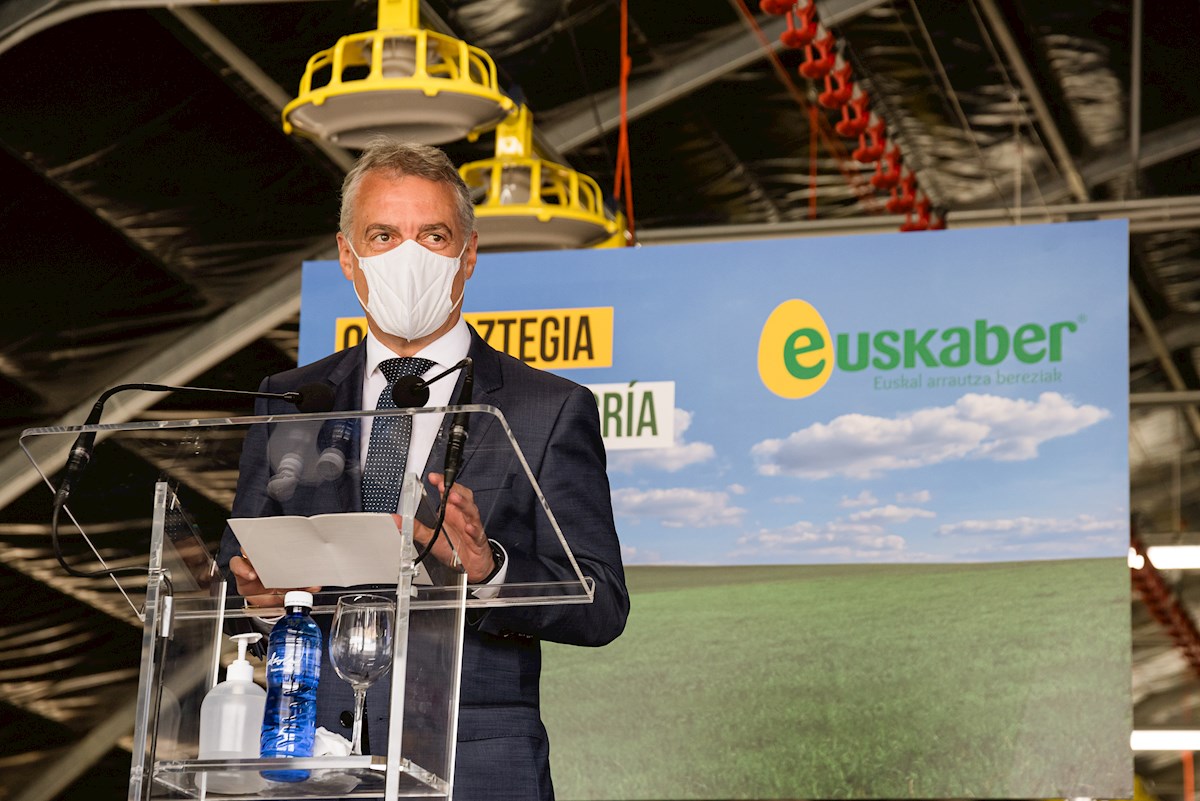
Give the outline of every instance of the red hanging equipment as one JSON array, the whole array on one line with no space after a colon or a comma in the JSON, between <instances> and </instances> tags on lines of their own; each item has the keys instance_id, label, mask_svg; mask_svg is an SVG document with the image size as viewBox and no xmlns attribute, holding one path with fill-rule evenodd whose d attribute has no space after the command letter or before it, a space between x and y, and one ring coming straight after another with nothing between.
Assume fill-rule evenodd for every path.
<instances>
[{"instance_id":1,"label":"red hanging equipment","mask_svg":"<svg viewBox=\"0 0 1200 801\"><path fill-rule=\"evenodd\" d=\"M883 154L886 142L886 127L883 121L872 115L876 121L868 125L865 132L859 136L859 147L853 151L852 155L859 163L866 164L878 161Z\"/></svg>"},{"instance_id":2,"label":"red hanging equipment","mask_svg":"<svg viewBox=\"0 0 1200 801\"><path fill-rule=\"evenodd\" d=\"M796 49L808 46L813 41L817 34L819 24L816 18L816 5L810 0L804 5L798 5L787 13L787 29L780 34L780 41L784 46Z\"/></svg>"},{"instance_id":3,"label":"red hanging equipment","mask_svg":"<svg viewBox=\"0 0 1200 801\"><path fill-rule=\"evenodd\" d=\"M760 0L759 7L765 13L773 15L782 15L787 13L796 0Z\"/></svg>"},{"instance_id":4,"label":"red hanging equipment","mask_svg":"<svg viewBox=\"0 0 1200 801\"><path fill-rule=\"evenodd\" d=\"M888 146L883 156L878 162L874 173L869 181L875 189L882 191L893 189L899 184L901 173L902 156L898 147L893 143Z\"/></svg>"},{"instance_id":5,"label":"red hanging equipment","mask_svg":"<svg viewBox=\"0 0 1200 801\"><path fill-rule=\"evenodd\" d=\"M841 120L835 124L835 129L839 136L851 139L862 136L869 123L869 96L856 85L851 98L841 109Z\"/></svg>"},{"instance_id":6,"label":"red hanging equipment","mask_svg":"<svg viewBox=\"0 0 1200 801\"><path fill-rule=\"evenodd\" d=\"M916 182L916 176L910 171L905 171L899 182L899 193L895 187L891 191L891 196L884 206L890 214L900 214L909 212L913 207L915 202Z\"/></svg>"},{"instance_id":7,"label":"red hanging equipment","mask_svg":"<svg viewBox=\"0 0 1200 801\"><path fill-rule=\"evenodd\" d=\"M816 80L824 77L833 69L837 55L834 51L836 41L833 33L826 30L805 48L806 54L804 62L798 66L799 74L810 80Z\"/></svg>"},{"instance_id":8,"label":"red hanging equipment","mask_svg":"<svg viewBox=\"0 0 1200 801\"><path fill-rule=\"evenodd\" d=\"M823 107L830 109L840 109L847 105L854 92L854 86L851 75L852 71L851 65L843 60L840 56L836 56L835 67L824 77L825 91L818 96L818 103Z\"/></svg>"},{"instance_id":9,"label":"red hanging equipment","mask_svg":"<svg viewBox=\"0 0 1200 801\"><path fill-rule=\"evenodd\" d=\"M931 229L931 202L922 192L914 207L907 213L905 222L900 227L901 232L923 231ZM913 219L913 210L917 216Z\"/></svg>"}]
</instances>

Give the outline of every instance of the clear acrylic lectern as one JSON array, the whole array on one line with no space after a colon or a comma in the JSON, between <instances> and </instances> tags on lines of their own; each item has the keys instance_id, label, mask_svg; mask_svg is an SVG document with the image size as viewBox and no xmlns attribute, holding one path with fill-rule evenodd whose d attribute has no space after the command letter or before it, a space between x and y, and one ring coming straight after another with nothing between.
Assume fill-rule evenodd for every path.
<instances>
[{"instance_id":1,"label":"clear acrylic lectern","mask_svg":"<svg viewBox=\"0 0 1200 801\"><path fill-rule=\"evenodd\" d=\"M582 573L503 415L491 406L471 405L445 408L166 421L26 430L20 443L52 490L67 452L82 432L96 434L95 452L85 475L78 479L59 521L60 546L79 569L146 564L148 583L122 578L117 584L144 625L129 800L193 798L234 799L448 797L452 796L463 634L467 616L488 606L591 603L595 587ZM278 567L299 572L295 586L322 585L314 600L313 618L328 623L342 594L362 592L360 584L335 588L324 570L362 568L361 550L346 546L355 535L356 519L335 519L336 536L309 528L309 519L359 509L362 431L377 417L432 415L437 433L426 472L441 473L446 447L446 419L458 411L467 414L470 434L463 456L463 484L474 492L487 531L490 502L499 493L516 493L537 531L541 560L558 567L555 581L469 586L453 549L415 563L440 505L432 486L410 474L402 492L397 540L372 549L369 562L371 592L396 598L397 627L391 672L368 691L386 698L389 723L386 753L294 759L203 760L199 758L200 705L233 656L227 635L236 630L267 632L281 608L248 608L213 560L228 521L240 474L243 482L238 518L289 517L285 534L305 528L305 548L291 551ZM117 498L143 498L149 523L141 532L114 533L111 510ZM209 774L238 777L243 791L219 794L208 788ZM270 782L261 772L282 766L309 774L300 782ZM333 671L322 673L321 683L342 681ZM256 682L265 685L261 659L256 662Z\"/></svg>"}]
</instances>

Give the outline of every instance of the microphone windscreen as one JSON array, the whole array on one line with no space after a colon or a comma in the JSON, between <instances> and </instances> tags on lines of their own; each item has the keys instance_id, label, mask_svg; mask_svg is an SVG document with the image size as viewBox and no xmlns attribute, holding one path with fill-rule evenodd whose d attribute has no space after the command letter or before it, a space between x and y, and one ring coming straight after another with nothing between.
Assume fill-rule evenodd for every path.
<instances>
[{"instance_id":1,"label":"microphone windscreen","mask_svg":"<svg viewBox=\"0 0 1200 801\"><path fill-rule=\"evenodd\" d=\"M317 461L316 470L319 477L325 481L333 481L345 472L346 454L337 447L329 447L322 452Z\"/></svg>"},{"instance_id":2,"label":"microphone windscreen","mask_svg":"<svg viewBox=\"0 0 1200 801\"><path fill-rule=\"evenodd\" d=\"M321 413L331 411L334 405L334 393L332 387L322 381L301 386L297 393L299 397L296 402L297 409L303 413Z\"/></svg>"},{"instance_id":3,"label":"microphone windscreen","mask_svg":"<svg viewBox=\"0 0 1200 801\"><path fill-rule=\"evenodd\" d=\"M280 474L269 479L267 487L267 493L272 499L280 501L288 501L293 497L299 484L299 480L294 474Z\"/></svg>"},{"instance_id":4,"label":"microphone windscreen","mask_svg":"<svg viewBox=\"0 0 1200 801\"><path fill-rule=\"evenodd\" d=\"M392 394L393 401L397 408L423 407L428 401L430 392L427 384L418 376L406 375L398 378L393 385Z\"/></svg>"}]
</instances>

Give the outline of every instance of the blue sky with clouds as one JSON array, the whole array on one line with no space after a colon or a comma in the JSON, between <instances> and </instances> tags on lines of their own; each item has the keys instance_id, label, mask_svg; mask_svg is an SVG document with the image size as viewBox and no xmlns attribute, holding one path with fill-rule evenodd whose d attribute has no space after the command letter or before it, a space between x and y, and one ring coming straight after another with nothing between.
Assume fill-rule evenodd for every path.
<instances>
[{"instance_id":1,"label":"blue sky with clouds","mask_svg":"<svg viewBox=\"0 0 1200 801\"><path fill-rule=\"evenodd\" d=\"M467 288L466 311L614 306L614 360L612 368L561 371L582 384L673 380L676 384L676 444L670 449L610 453L614 509L629 564L741 564L876 561L939 562L1119 556L1128 546L1127 384L1127 230L1123 220L971 230L483 256ZM998 365L834 372L825 387L804 399L783 399L766 388L758 373L758 346L764 323L777 305L795 297L815 306L833 334L973 327L979 318L1004 327L1071 321L1076 331L1064 333L1062 362L1025 365L1011 357ZM336 264L306 265L301 360L315 358L313 303L344 305L343 315L359 313ZM969 376L988 385L930 386L930 378ZM900 375L923 382L916 388L883 388ZM997 373L1040 381L997 384Z\"/></svg>"}]
</instances>

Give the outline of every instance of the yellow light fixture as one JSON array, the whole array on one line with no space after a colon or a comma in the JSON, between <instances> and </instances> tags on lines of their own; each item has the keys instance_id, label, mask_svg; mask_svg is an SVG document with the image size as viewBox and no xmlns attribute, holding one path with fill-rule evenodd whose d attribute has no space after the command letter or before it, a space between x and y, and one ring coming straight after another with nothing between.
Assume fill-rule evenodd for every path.
<instances>
[{"instance_id":1,"label":"yellow light fixture","mask_svg":"<svg viewBox=\"0 0 1200 801\"><path fill-rule=\"evenodd\" d=\"M282 115L284 133L296 132L354 149L362 149L373 134L386 134L428 144L439 144L465 138L473 140L494 126L515 108L515 103L498 90L495 64L486 52L457 39L419 28L417 0L379 0L377 30L341 37L334 47L311 56L301 81L299 95L284 108Z\"/></svg>"},{"instance_id":2,"label":"yellow light fixture","mask_svg":"<svg viewBox=\"0 0 1200 801\"><path fill-rule=\"evenodd\" d=\"M626 244L624 223L606 213L599 187L595 180L572 169L536 157L532 145L532 113L523 105L496 128L496 158L466 163L458 171L476 197L482 197L475 209L482 250L494 251L531 250L598 246L611 247Z\"/></svg>"},{"instance_id":3,"label":"yellow light fixture","mask_svg":"<svg viewBox=\"0 0 1200 801\"><path fill-rule=\"evenodd\" d=\"M616 231L607 239L603 240L591 247L594 249L601 249L633 246L634 244L632 235L628 229L626 219L623 213L618 211L615 216Z\"/></svg>"}]
</instances>

